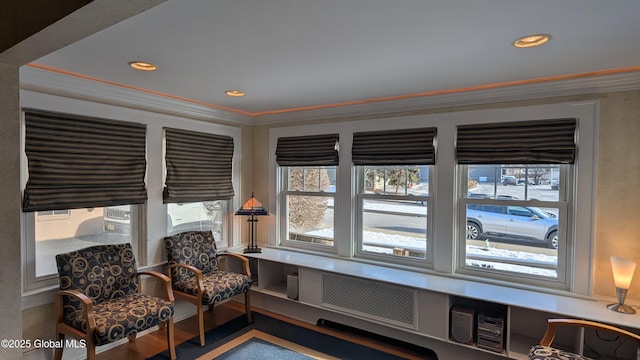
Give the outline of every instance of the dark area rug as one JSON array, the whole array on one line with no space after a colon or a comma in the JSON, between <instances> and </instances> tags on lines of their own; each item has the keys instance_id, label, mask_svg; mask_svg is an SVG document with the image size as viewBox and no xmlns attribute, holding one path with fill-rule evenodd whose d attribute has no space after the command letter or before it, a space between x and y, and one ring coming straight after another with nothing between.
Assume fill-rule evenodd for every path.
<instances>
[{"instance_id":1,"label":"dark area rug","mask_svg":"<svg viewBox=\"0 0 640 360\"><path fill-rule=\"evenodd\" d=\"M190 340L177 346L176 353L178 359L195 359L214 350L240 336L252 330L257 330L276 337L296 344L340 359L367 360L396 360L404 358L348 341L285 322L260 313L253 312L253 323L248 324L245 316L240 316L205 333L206 345L201 348L197 336ZM235 357L233 352L227 352L227 355L220 357L226 359L266 359L273 358L273 354L264 353L266 347L247 358L246 346L238 350ZM435 353L428 349L420 349L424 351L425 359L437 360ZM162 360L169 359L168 350L151 358L153 360ZM389 339L389 343L398 346L398 341ZM407 344L407 348L415 349L415 345ZM245 351L241 356L239 351Z\"/></svg>"}]
</instances>

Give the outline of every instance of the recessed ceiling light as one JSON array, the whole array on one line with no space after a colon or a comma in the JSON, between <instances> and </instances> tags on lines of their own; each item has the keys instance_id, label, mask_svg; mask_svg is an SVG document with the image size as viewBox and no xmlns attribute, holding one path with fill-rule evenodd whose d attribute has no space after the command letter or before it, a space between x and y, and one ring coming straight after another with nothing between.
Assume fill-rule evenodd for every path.
<instances>
[{"instance_id":1,"label":"recessed ceiling light","mask_svg":"<svg viewBox=\"0 0 640 360\"><path fill-rule=\"evenodd\" d=\"M228 90L224 92L226 93L225 94L229 96L236 97L242 97L246 95L243 91L237 90Z\"/></svg>"},{"instance_id":2,"label":"recessed ceiling light","mask_svg":"<svg viewBox=\"0 0 640 360\"><path fill-rule=\"evenodd\" d=\"M513 46L520 48L525 48L538 46L548 42L552 37L551 35L547 34L533 34L535 35L530 35L522 37L517 39L513 42Z\"/></svg>"},{"instance_id":3,"label":"recessed ceiling light","mask_svg":"<svg viewBox=\"0 0 640 360\"><path fill-rule=\"evenodd\" d=\"M137 70L146 71L154 71L158 69L159 68L155 65L151 63L143 61L131 61L127 63L130 64L128 65Z\"/></svg>"}]
</instances>

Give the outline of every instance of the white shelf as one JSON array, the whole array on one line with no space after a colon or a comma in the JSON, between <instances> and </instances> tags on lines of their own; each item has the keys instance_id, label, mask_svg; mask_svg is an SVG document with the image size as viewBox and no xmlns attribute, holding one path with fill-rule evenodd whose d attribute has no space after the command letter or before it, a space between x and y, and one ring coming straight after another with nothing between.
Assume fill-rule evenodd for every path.
<instances>
[{"instance_id":1,"label":"white shelf","mask_svg":"<svg viewBox=\"0 0 640 360\"><path fill-rule=\"evenodd\" d=\"M614 325L640 329L640 315L629 315L612 312L606 308L607 302L569 296L540 292L484 283L444 276L420 273L329 257L268 248L264 248L260 254L245 254L251 257L276 262L373 280L419 289L443 293L455 296L463 297L561 315L567 317L582 318Z\"/></svg>"},{"instance_id":2,"label":"white shelf","mask_svg":"<svg viewBox=\"0 0 640 360\"><path fill-rule=\"evenodd\" d=\"M285 283L280 283L278 284L272 285L268 287L262 289L263 292L267 292L279 295L283 295L283 297L286 297L287 291L287 284Z\"/></svg>"},{"instance_id":3,"label":"white shelf","mask_svg":"<svg viewBox=\"0 0 640 360\"><path fill-rule=\"evenodd\" d=\"M546 319L556 317L580 318L640 330L640 316L615 313L607 309L604 302L567 295L548 293L477 282L451 276L428 274L324 256L267 248L263 248L262 253L243 255L257 260L259 285L255 291L278 298L287 299L287 275L295 272L300 274L300 304L318 308L327 308L323 301L325 295L321 289L322 277L325 273L335 274L354 279L355 283L366 285L366 281L384 283L415 292L415 329L410 326L403 331L442 341L451 346L475 350L480 359L490 359L509 358L526 360L530 347L538 342L546 329ZM475 310L504 313L505 344L503 353L494 352L471 345L460 344L449 339L449 310L454 305L466 306ZM371 318L376 324L398 328L382 321ZM331 309L349 315L350 309ZM350 314L356 318L363 318L362 314Z\"/></svg>"}]
</instances>

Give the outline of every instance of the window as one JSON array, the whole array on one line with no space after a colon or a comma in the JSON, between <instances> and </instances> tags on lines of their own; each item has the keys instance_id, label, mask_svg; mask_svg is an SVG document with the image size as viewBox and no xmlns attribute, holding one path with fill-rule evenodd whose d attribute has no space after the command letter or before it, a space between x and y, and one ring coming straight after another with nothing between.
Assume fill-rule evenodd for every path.
<instances>
[{"instance_id":1,"label":"window","mask_svg":"<svg viewBox=\"0 0 640 360\"><path fill-rule=\"evenodd\" d=\"M171 235L185 231L212 231L217 246L222 247L226 247L228 243L228 227L224 226L225 222L224 220L229 208L229 201L225 200L208 201L185 203L171 203L167 204L167 234Z\"/></svg>"},{"instance_id":2,"label":"window","mask_svg":"<svg viewBox=\"0 0 640 360\"><path fill-rule=\"evenodd\" d=\"M234 139L229 136L170 128L164 128L165 138L165 168L166 174L163 201L166 205L166 222L167 234L174 234L188 230L212 231L217 247L228 247L230 240L230 219L228 215L234 193L232 175L234 147Z\"/></svg>"},{"instance_id":3,"label":"window","mask_svg":"<svg viewBox=\"0 0 640 360\"><path fill-rule=\"evenodd\" d=\"M565 257L561 255L567 251L565 244L567 217L567 203L558 189L552 189L550 181L552 177L560 181L559 172L566 173L566 166L554 165L545 166L537 165L516 167L508 165L469 165L464 167L464 183L468 184L465 197L461 200L461 209L466 209L462 216L465 220L466 236L464 251L464 267L515 273L525 276L541 277L553 282L564 281L562 269L566 268ZM503 173L517 174L517 186L505 181ZM530 173L538 174L535 181L520 181L527 178Z\"/></svg>"},{"instance_id":4,"label":"window","mask_svg":"<svg viewBox=\"0 0 640 360\"><path fill-rule=\"evenodd\" d=\"M381 257L388 256L394 261L403 261L409 259L429 260L427 235L430 198L429 182L430 168L435 162L435 151L434 140L436 133L436 128L414 128L407 129L359 132L353 133L352 159L359 177L357 188L358 194L357 252L360 256Z\"/></svg>"},{"instance_id":5,"label":"window","mask_svg":"<svg viewBox=\"0 0 640 360\"><path fill-rule=\"evenodd\" d=\"M116 243L131 242L137 254L138 235L131 223L137 224L139 209L147 200L145 179L146 171L146 126L142 124L28 109L24 113L25 128L24 147L28 168L28 180L25 184L22 209L25 214L26 262L25 290L57 283L55 256L57 254L104 243Z\"/></svg>"},{"instance_id":6,"label":"window","mask_svg":"<svg viewBox=\"0 0 640 360\"><path fill-rule=\"evenodd\" d=\"M50 210L46 211L40 211L36 213L38 220L42 220L48 217L54 217L58 218L62 217L66 217L70 216L70 210Z\"/></svg>"},{"instance_id":7,"label":"window","mask_svg":"<svg viewBox=\"0 0 640 360\"><path fill-rule=\"evenodd\" d=\"M388 256L407 259L427 259L428 246L427 237L429 206L430 202L429 181L430 166L357 166L357 172L360 178L357 197L359 218L357 250L360 256L381 257Z\"/></svg>"},{"instance_id":8,"label":"window","mask_svg":"<svg viewBox=\"0 0 640 360\"><path fill-rule=\"evenodd\" d=\"M276 161L280 169L280 186L281 194L279 207L282 221L279 226L280 243L295 246L311 247L325 251L336 248L334 237L335 223L334 208L336 201L336 177L338 161L338 134L325 134L309 136L284 137L278 138L276 153Z\"/></svg>"},{"instance_id":9,"label":"window","mask_svg":"<svg viewBox=\"0 0 640 360\"><path fill-rule=\"evenodd\" d=\"M284 219L284 235L283 242L287 242L291 245L310 245L330 248L334 247L334 226L335 180L336 166L326 166L324 167L285 167L281 168L283 183L283 202L282 206L286 215Z\"/></svg>"},{"instance_id":10,"label":"window","mask_svg":"<svg viewBox=\"0 0 640 360\"><path fill-rule=\"evenodd\" d=\"M576 121L572 119L501 123L458 127L457 150L461 196L458 209L459 227L458 235L459 271L471 273L482 271L487 276L513 281L515 275L524 283L540 284L563 289L568 288L570 281L567 270L573 254L568 244L569 205L568 196L572 180L572 166L575 155L575 135Z\"/></svg>"},{"instance_id":11,"label":"window","mask_svg":"<svg viewBox=\"0 0 640 360\"><path fill-rule=\"evenodd\" d=\"M332 158L337 134L325 147L325 153L297 162L296 156L315 152L322 145L312 142L314 135L294 136L299 134L320 133L327 128L326 124L275 128L269 129L270 148L276 152L272 160L273 170L270 174L278 222L272 231L271 245L302 248L309 251L328 252L340 258L449 276L518 287L532 287L589 295L591 282L593 227L593 205L595 170L594 150L597 108L593 102L575 103L450 112L404 117L330 123L340 137L340 163L329 166L315 163L320 158ZM308 210L297 210L292 204L312 200L325 206L320 214L312 217L318 223L306 228L295 223ZM329 187L318 186L324 173L329 177Z\"/></svg>"},{"instance_id":12,"label":"window","mask_svg":"<svg viewBox=\"0 0 640 360\"><path fill-rule=\"evenodd\" d=\"M135 220L137 216L131 216L132 211L136 211L137 206L129 205L65 210L56 210L67 215L60 217L43 216L39 211L35 213L34 235L35 277L41 278L57 274L55 255L91 246L109 243L132 243L134 251L137 250L135 233L132 233L131 220ZM30 219L34 218L32 213Z\"/></svg>"}]
</instances>

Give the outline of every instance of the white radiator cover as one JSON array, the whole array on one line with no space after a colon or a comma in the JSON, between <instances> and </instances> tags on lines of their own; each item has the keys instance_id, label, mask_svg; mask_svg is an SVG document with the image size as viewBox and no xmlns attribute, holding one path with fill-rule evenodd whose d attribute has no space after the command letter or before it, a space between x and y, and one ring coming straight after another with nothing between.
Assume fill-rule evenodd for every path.
<instances>
[{"instance_id":1,"label":"white radiator cover","mask_svg":"<svg viewBox=\"0 0 640 360\"><path fill-rule=\"evenodd\" d=\"M408 328L416 329L416 313L417 291L413 289L351 277L322 272L322 306L378 321Z\"/></svg>"}]
</instances>

